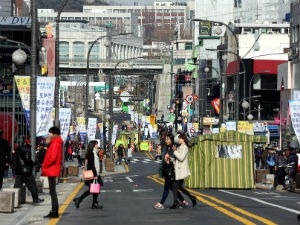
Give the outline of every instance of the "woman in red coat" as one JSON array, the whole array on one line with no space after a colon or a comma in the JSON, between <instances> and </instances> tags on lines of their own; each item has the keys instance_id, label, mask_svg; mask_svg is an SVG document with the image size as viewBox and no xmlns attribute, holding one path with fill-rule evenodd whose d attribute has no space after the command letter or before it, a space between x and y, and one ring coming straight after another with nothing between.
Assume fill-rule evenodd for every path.
<instances>
[{"instance_id":1,"label":"woman in red coat","mask_svg":"<svg viewBox=\"0 0 300 225\"><path fill-rule=\"evenodd\" d=\"M48 145L44 160L42 166L42 175L48 177L49 187L49 193L51 197L51 200L52 208L49 214L43 217L53 218L55 218L59 217L58 212L59 207L57 195L56 190L56 178L60 176L61 171L62 155L63 141L61 137L60 136L60 129L56 127L51 127L48 132L48 138L47 136L46 142Z\"/></svg>"}]
</instances>

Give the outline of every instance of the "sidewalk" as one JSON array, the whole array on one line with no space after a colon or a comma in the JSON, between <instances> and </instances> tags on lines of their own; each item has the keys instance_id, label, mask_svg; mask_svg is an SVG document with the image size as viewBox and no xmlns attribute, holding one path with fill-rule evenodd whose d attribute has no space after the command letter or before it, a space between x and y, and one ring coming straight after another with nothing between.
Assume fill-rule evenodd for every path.
<instances>
[{"instance_id":1,"label":"sidewalk","mask_svg":"<svg viewBox=\"0 0 300 225\"><path fill-rule=\"evenodd\" d=\"M37 225L35 224L44 225L48 224L54 225L59 219L47 219L42 217L48 214L51 208L51 201L49 193L49 189L43 188L43 192L39 194L39 198L45 199L43 203L37 204L32 204L32 198L30 193L27 189L26 196L26 204L21 204L19 208L14 208L14 213L0 213L0 224L7 225ZM57 184L56 189L58 197L58 201L60 205L59 211L60 215L71 202L77 190L81 188L83 184L81 181L81 175L82 170L80 168L79 172L79 176L69 176L65 179L62 180L63 182ZM126 169L124 165L114 165L114 172L109 172L103 171L102 177L113 174L125 173ZM3 184L3 188L9 188L13 187L14 182L14 178L8 178ZM66 162L65 167L77 165L77 161L72 162ZM51 221L51 223L48 222Z\"/></svg>"}]
</instances>

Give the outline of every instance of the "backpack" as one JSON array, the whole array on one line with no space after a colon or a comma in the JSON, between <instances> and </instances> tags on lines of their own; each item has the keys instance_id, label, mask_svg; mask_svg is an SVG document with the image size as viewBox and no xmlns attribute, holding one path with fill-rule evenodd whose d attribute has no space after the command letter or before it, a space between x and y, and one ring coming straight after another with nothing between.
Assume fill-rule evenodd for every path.
<instances>
[{"instance_id":1,"label":"backpack","mask_svg":"<svg viewBox=\"0 0 300 225\"><path fill-rule=\"evenodd\" d=\"M275 166L275 156L272 155L268 155L267 160L266 161L269 166Z\"/></svg>"}]
</instances>

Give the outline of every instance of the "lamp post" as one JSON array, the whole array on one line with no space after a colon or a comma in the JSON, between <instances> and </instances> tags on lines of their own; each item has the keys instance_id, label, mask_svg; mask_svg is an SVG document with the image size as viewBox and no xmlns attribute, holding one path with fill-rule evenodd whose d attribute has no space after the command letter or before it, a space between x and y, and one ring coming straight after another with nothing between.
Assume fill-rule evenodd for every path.
<instances>
[{"instance_id":1,"label":"lamp post","mask_svg":"<svg viewBox=\"0 0 300 225\"><path fill-rule=\"evenodd\" d=\"M60 127L59 114L59 87L60 83L59 64L59 22L60 16L64 8L68 1L69 0L63 0L58 10L57 15L55 21L56 25L55 34L56 35L55 40L55 87L54 102L55 116L54 125L58 127Z\"/></svg>"},{"instance_id":2,"label":"lamp post","mask_svg":"<svg viewBox=\"0 0 300 225\"><path fill-rule=\"evenodd\" d=\"M26 62L27 58L27 56L26 52L22 49L19 48L13 52L12 57L12 61L17 65L22 65ZM25 43L12 40L11 40L4 36L0 35L0 39L3 40L8 41L6 42L17 44L19 47L22 46L28 51L31 56L31 50ZM15 85L15 80L13 77L13 101L12 116L13 118L12 123L12 127L14 128L15 126ZM14 149L14 142L15 136L14 129L13 130L12 128L12 133L11 148L12 152Z\"/></svg>"},{"instance_id":3,"label":"lamp post","mask_svg":"<svg viewBox=\"0 0 300 225\"><path fill-rule=\"evenodd\" d=\"M233 29L228 25L222 22L218 21L207 20L201 19L192 19L192 21L204 22L214 24L225 26L232 34L235 40L236 44L236 56L239 56L239 42L237 37ZM236 103L235 111L235 115L237 121L239 118L239 105L238 107L239 101L239 65L239 57L237 57L236 70L236 75L237 73L236 80L236 98L235 105Z\"/></svg>"},{"instance_id":4,"label":"lamp post","mask_svg":"<svg viewBox=\"0 0 300 225\"><path fill-rule=\"evenodd\" d=\"M114 80L111 72L109 75L109 114L110 116L108 133L109 149L110 154L112 161L113 159L113 150L112 143L113 125L113 105L114 87ZM114 74L115 73L120 63L135 59L143 58L145 57L134 57L132 58L128 58L118 61L115 66L113 70ZM139 137L138 138L139 140Z\"/></svg>"},{"instance_id":5,"label":"lamp post","mask_svg":"<svg viewBox=\"0 0 300 225\"><path fill-rule=\"evenodd\" d=\"M86 79L85 100L86 101L85 114L86 129L88 129L88 111L89 93L89 74L90 58L90 54L93 47L98 41L104 38L110 38L113 36L119 36L133 34L131 33L120 33L118 34L110 34L101 36L95 39L90 46L88 50L87 56L87 60ZM109 90L110 90L109 95L111 95L111 84L113 85L113 81L110 74L109 79L109 85L110 83ZM109 111L110 116L112 116L112 112L113 110L112 106L113 102L109 102L109 109L112 108ZM106 48L107 47L110 47L110 43L105 43ZM111 130L110 132L109 130L110 137L112 136ZM116 70L116 66L119 65L120 61L115 67L114 70ZM113 87L112 88L112 95L113 93ZM112 150L112 149L110 149L111 151L109 152L112 153ZM110 129L112 129L112 127L110 125ZM86 141L86 147L88 143ZM111 123L109 124L112 125ZM110 141L111 143L111 138ZM112 158L112 154L111 155Z\"/></svg>"}]
</instances>

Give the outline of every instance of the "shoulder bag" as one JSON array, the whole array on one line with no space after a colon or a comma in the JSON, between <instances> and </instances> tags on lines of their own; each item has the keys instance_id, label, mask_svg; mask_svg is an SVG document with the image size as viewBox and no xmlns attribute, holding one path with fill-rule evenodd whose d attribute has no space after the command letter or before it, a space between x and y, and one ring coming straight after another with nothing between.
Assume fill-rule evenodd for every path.
<instances>
[{"instance_id":1,"label":"shoulder bag","mask_svg":"<svg viewBox=\"0 0 300 225\"><path fill-rule=\"evenodd\" d=\"M83 171L83 179L86 180L90 180L94 179L94 175L92 170L87 170L87 160L85 160L85 163Z\"/></svg>"}]
</instances>

